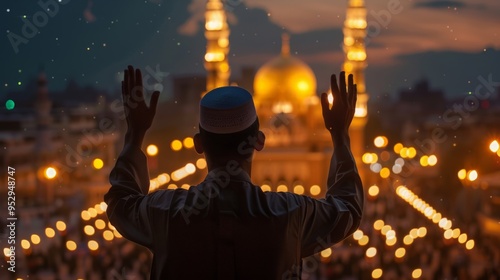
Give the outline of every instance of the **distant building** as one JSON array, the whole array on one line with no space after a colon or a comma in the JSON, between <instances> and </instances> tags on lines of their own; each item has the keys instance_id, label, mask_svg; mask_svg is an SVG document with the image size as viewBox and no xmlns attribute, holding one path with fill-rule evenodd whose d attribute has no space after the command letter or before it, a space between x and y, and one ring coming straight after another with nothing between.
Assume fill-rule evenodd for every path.
<instances>
[{"instance_id":1,"label":"distant building","mask_svg":"<svg viewBox=\"0 0 500 280\"><path fill-rule=\"evenodd\" d=\"M89 207L101 202L109 186L107 179L116 155L115 147L120 136L118 130L120 126L119 114L113 113L103 97L91 104L81 104L77 106L53 107L50 97L45 73L41 72L38 76L36 98L33 107L18 108L0 113L0 166L6 171L8 166L15 168L16 188L16 204L20 210L16 213L24 218L42 215L46 218L65 207ZM75 198L79 198L79 205L71 204ZM8 189L2 188L0 192L4 193ZM64 100L58 100L59 104L64 104ZM3 172L2 180L7 181Z\"/></svg>"}]
</instances>

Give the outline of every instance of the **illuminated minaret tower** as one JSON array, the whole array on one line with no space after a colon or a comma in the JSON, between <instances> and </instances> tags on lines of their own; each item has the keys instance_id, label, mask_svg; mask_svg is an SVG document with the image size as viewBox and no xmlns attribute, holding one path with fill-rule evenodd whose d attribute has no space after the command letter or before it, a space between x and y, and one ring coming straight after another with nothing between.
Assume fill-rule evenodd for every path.
<instances>
[{"instance_id":1,"label":"illuminated minaret tower","mask_svg":"<svg viewBox=\"0 0 500 280\"><path fill-rule=\"evenodd\" d=\"M223 4L220 0L208 0L206 7L205 18L205 36L207 40L207 45L205 57L205 67L207 71L207 78L206 91L209 91L217 87L226 86L229 84L230 69L228 62L229 44L229 30Z\"/></svg>"},{"instance_id":2,"label":"illuminated minaret tower","mask_svg":"<svg viewBox=\"0 0 500 280\"><path fill-rule=\"evenodd\" d=\"M351 125L351 141L353 152L357 162L361 164L361 158L364 151L364 128L366 124L368 111L367 107L368 95L366 91L364 71L366 67L366 57L365 40L367 32L366 10L363 0L349 0L346 17L343 30L344 36L344 40L343 47L345 55L345 59L342 67L346 74L353 74L358 93L356 108L355 117ZM360 167L360 173L363 173L361 169Z\"/></svg>"}]
</instances>

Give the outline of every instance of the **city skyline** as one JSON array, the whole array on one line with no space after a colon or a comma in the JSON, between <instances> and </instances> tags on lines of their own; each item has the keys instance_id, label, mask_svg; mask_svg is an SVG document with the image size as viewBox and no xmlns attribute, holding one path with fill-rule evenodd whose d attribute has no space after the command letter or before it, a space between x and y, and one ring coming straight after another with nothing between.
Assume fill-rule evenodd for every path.
<instances>
[{"instance_id":1,"label":"city skyline","mask_svg":"<svg viewBox=\"0 0 500 280\"><path fill-rule=\"evenodd\" d=\"M197 1L174 3L151 1L119 7L103 3L51 2L39 2L47 4L22 5L11 1L3 3L1 12L7 20L2 23L6 32L3 40L1 55L6 64L1 82L1 93L20 90L38 71L42 63L49 77L49 89L60 90L71 78L82 85L91 85L109 90L118 88L121 69L127 64L160 69L164 74L205 74L202 62L205 48L202 24L204 1ZM403 1L389 0L367 2L368 18L368 47L367 90L374 96L388 94L392 96L401 89L410 89L420 78L429 78L432 87L443 89L448 96L457 97L473 90L479 83L476 77L492 75L494 82L499 74L495 62L500 60L500 39L497 32L488 27L498 20L494 16L500 5L494 1ZM230 38L231 45L229 61L232 69L232 80L238 78L240 68L248 65L257 69L270 59L279 54L281 35L285 31L291 33L291 53L310 65L318 80L318 93L327 89L328 74L339 70L343 59L342 47L342 26L347 1L338 4L320 0L307 2L294 1L292 5L277 1L270 3L263 1L225 1L231 32ZM38 31L30 35L26 26L31 24ZM128 40L130 34L137 34L135 40ZM48 8L49 12L40 15Z\"/></svg>"}]
</instances>

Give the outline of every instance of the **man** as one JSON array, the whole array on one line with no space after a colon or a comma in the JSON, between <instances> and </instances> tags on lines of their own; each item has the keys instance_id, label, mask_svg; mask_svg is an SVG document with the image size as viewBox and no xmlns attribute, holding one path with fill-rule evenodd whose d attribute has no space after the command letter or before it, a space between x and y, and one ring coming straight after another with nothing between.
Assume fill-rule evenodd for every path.
<instances>
[{"instance_id":1,"label":"man","mask_svg":"<svg viewBox=\"0 0 500 280\"><path fill-rule=\"evenodd\" d=\"M122 84L122 91L128 127L124 147L110 175L111 188L105 196L109 220L123 236L150 249L154 253L150 279L301 279L301 259L333 245L353 233L360 223L363 205L363 189L350 148L348 129L354 115L356 100L356 87L350 74L346 88L345 73L341 72L338 87L335 75L330 79L335 102L330 109L325 92L321 97L322 112L326 127L331 132L334 148L329 174L326 197L318 200L310 197L284 192L264 192L250 180L253 151L260 151L264 146L265 138L260 129L252 97L246 90L238 87L224 87L215 89L207 93L200 102L200 114L199 133L194 136L196 151L205 154L209 172L204 181L189 189L161 190L148 194L149 180L145 156L141 150L142 140L154 117L159 93L154 91L149 108L145 103L140 69L129 66Z\"/></svg>"}]
</instances>

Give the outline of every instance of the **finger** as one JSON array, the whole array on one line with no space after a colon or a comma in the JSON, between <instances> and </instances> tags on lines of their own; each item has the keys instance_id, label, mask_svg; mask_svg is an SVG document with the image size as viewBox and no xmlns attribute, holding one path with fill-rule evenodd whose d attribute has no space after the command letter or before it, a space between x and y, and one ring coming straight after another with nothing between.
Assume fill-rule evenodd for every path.
<instances>
[{"instance_id":1,"label":"finger","mask_svg":"<svg viewBox=\"0 0 500 280\"><path fill-rule=\"evenodd\" d=\"M143 96L143 89L142 74L140 69L136 69L135 72L135 79L136 85L135 85L137 92L138 97L142 98Z\"/></svg>"},{"instance_id":2,"label":"finger","mask_svg":"<svg viewBox=\"0 0 500 280\"><path fill-rule=\"evenodd\" d=\"M351 97L353 92L353 88L354 82L353 75L351 74L348 75L347 98L349 99L346 99L350 101L352 100Z\"/></svg>"},{"instance_id":3,"label":"finger","mask_svg":"<svg viewBox=\"0 0 500 280\"><path fill-rule=\"evenodd\" d=\"M128 92L128 81L129 83L128 76L128 70L125 69L124 72L124 79L122 83L123 83L123 87L126 95Z\"/></svg>"},{"instance_id":4,"label":"finger","mask_svg":"<svg viewBox=\"0 0 500 280\"><path fill-rule=\"evenodd\" d=\"M334 103L335 101L335 100L342 100L340 96L340 93L339 88L337 82L336 76L337 75L333 74L331 76L331 86L332 94L334 98ZM339 101L341 102L343 101Z\"/></svg>"},{"instance_id":5,"label":"finger","mask_svg":"<svg viewBox=\"0 0 500 280\"><path fill-rule=\"evenodd\" d=\"M154 91L156 92L153 92L150 103L150 105L149 109L152 115L154 116L156 112L158 102L160 93L159 91Z\"/></svg>"},{"instance_id":6,"label":"finger","mask_svg":"<svg viewBox=\"0 0 500 280\"><path fill-rule=\"evenodd\" d=\"M128 67L129 76L128 74L129 80L129 84L128 82L129 90L133 90L135 86L134 68L130 65Z\"/></svg>"},{"instance_id":7,"label":"finger","mask_svg":"<svg viewBox=\"0 0 500 280\"><path fill-rule=\"evenodd\" d=\"M326 93L322 93L321 96L321 103L323 115L324 117L327 114L330 109L330 105L328 101L328 94Z\"/></svg>"},{"instance_id":8,"label":"finger","mask_svg":"<svg viewBox=\"0 0 500 280\"><path fill-rule=\"evenodd\" d=\"M347 100L346 95L347 97L346 88L346 84L345 71L341 71L339 79L339 90L340 94L339 94L343 104L345 105L347 104Z\"/></svg>"},{"instance_id":9,"label":"finger","mask_svg":"<svg viewBox=\"0 0 500 280\"><path fill-rule=\"evenodd\" d=\"M350 95L350 101L353 107L356 107L357 97L357 86L355 83L353 86L353 90L351 94Z\"/></svg>"}]
</instances>

